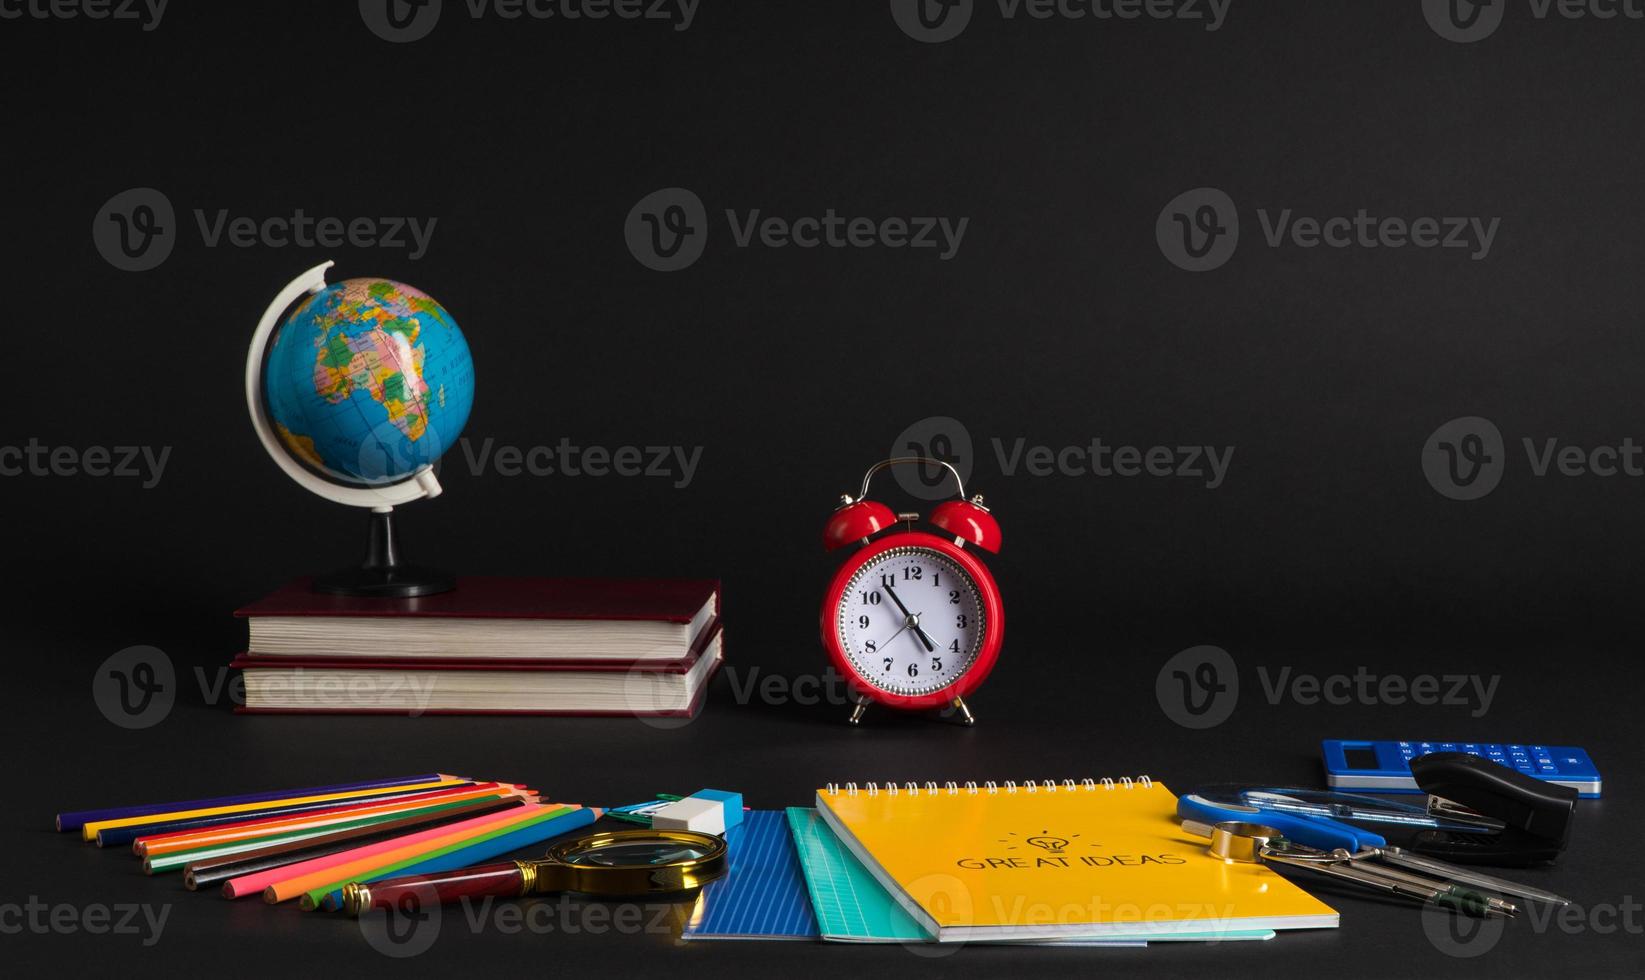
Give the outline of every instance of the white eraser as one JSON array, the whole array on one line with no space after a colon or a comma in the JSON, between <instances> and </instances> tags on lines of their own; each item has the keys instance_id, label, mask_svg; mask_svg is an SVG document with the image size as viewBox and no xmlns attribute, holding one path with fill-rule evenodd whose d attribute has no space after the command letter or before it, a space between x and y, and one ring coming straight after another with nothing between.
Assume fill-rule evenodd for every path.
<instances>
[{"instance_id":1,"label":"white eraser","mask_svg":"<svg viewBox=\"0 0 1645 980\"><path fill-rule=\"evenodd\" d=\"M720 801L690 798L670 803L652 815L652 826L657 829L676 830L686 830L718 835L725 833L724 805Z\"/></svg>"}]
</instances>

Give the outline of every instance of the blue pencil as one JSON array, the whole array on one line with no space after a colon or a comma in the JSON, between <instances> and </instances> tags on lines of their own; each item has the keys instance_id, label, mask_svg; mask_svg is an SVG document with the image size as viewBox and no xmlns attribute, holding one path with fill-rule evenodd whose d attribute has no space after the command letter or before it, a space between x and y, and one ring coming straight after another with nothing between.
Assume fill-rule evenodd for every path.
<instances>
[{"instance_id":1,"label":"blue pencil","mask_svg":"<svg viewBox=\"0 0 1645 980\"><path fill-rule=\"evenodd\" d=\"M469 867L589 825L595 822L602 813L598 808L584 807L562 816L544 820L539 823L391 872L361 879L362 883L388 878L398 878L451 871ZM328 893L314 906L308 906L306 895L303 904L305 908L318 908L324 911L340 911L343 906L343 890L339 888Z\"/></svg>"},{"instance_id":2,"label":"blue pencil","mask_svg":"<svg viewBox=\"0 0 1645 980\"><path fill-rule=\"evenodd\" d=\"M86 823L187 810L261 802L286 798L435 781L444 777L440 774L422 774L414 776L390 778L299 789L279 790L187 801L124 806L90 810L62 812L56 816L56 829L63 831L80 830Z\"/></svg>"}]
</instances>

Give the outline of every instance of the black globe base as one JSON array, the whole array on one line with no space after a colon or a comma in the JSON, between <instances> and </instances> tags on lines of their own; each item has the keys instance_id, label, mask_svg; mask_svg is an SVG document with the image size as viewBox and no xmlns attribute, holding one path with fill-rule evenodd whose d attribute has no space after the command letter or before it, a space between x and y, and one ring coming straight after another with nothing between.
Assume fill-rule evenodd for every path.
<instances>
[{"instance_id":1,"label":"black globe base","mask_svg":"<svg viewBox=\"0 0 1645 980\"><path fill-rule=\"evenodd\" d=\"M366 561L360 566L316 577L312 583L313 590L320 593L375 598L409 598L451 591L457 586L455 576L448 572L400 562L400 549L391 511L373 511L370 516L368 551Z\"/></svg>"}]
</instances>

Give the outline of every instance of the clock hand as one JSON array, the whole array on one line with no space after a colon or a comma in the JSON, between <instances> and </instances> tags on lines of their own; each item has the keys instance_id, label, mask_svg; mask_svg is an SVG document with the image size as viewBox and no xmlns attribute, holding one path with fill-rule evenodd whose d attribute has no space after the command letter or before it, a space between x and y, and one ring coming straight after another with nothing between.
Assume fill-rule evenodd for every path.
<instances>
[{"instance_id":1,"label":"clock hand","mask_svg":"<svg viewBox=\"0 0 1645 980\"><path fill-rule=\"evenodd\" d=\"M883 586L896 605L906 618L905 628L912 627L928 652L935 652L936 646L929 636L919 624L919 617L911 612L897 595L891 585L887 583Z\"/></svg>"},{"instance_id":2,"label":"clock hand","mask_svg":"<svg viewBox=\"0 0 1645 980\"><path fill-rule=\"evenodd\" d=\"M883 649L898 635L899 635L908 628L907 621L896 631L888 637L876 647L876 651Z\"/></svg>"}]
</instances>

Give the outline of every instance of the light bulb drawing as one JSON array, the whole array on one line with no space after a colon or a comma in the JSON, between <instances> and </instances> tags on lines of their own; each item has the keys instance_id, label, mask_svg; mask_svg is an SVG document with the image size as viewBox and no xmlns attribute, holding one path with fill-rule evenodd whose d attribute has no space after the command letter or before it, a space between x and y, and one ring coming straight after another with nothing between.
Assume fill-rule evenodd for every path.
<instances>
[{"instance_id":1,"label":"light bulb drawing","mask_svg":"<svg viewBox=\"0 0 1645 980\"><path fill-rule=\"evenodd\" d=\"M1020 837L1014 832L999 841L1007 845L1007 850L1015 850L1019 843L1034 847L1053 855L1062 855L1073 843L1072 838L1077 838L1082 835L1076 834L1065 837L1053 834L1049 830L1043 829L1037 834Z\"/></svg>"}]
</instances>

